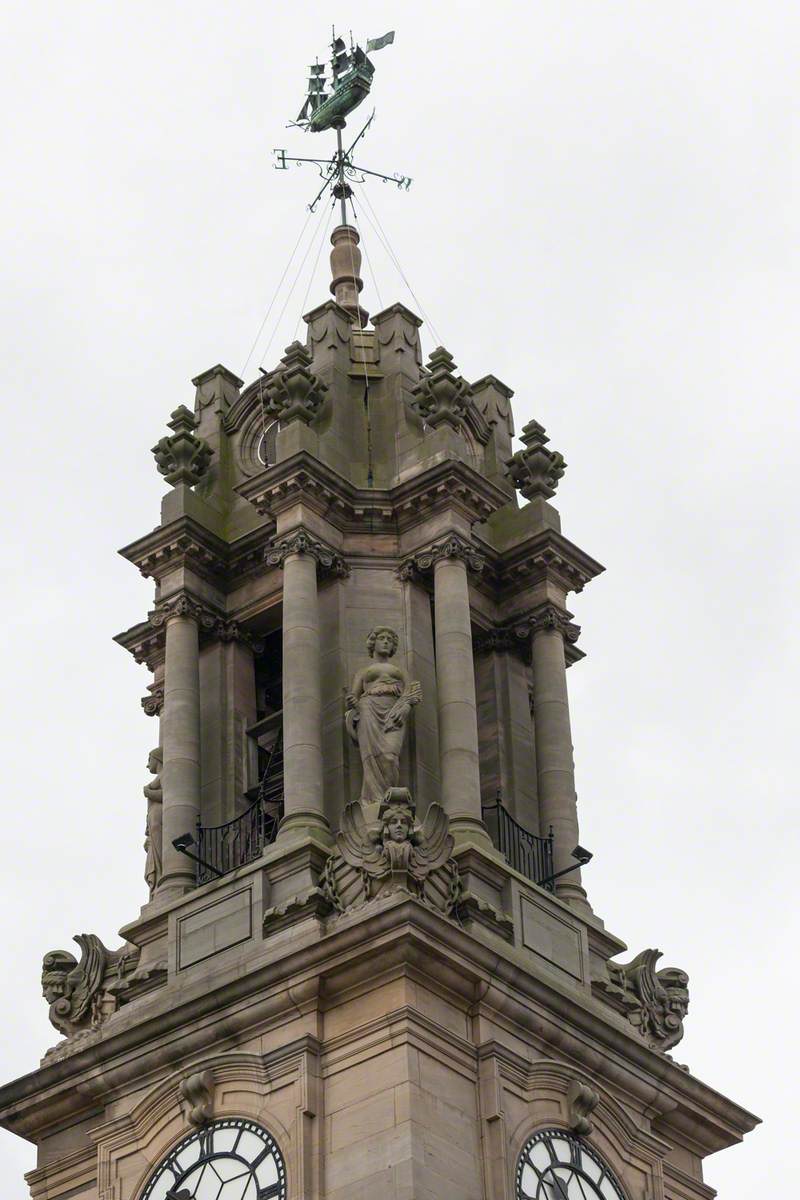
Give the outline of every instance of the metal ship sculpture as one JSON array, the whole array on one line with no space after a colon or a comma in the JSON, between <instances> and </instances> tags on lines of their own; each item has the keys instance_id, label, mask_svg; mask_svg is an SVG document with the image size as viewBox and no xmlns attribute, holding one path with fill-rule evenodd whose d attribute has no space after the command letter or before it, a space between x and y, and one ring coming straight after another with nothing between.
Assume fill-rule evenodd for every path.
<instances>
[{"instance_id":1,"label":"metal ship sculpture","mask_svg":"<svg viewBox=\"0 0 800 1200\"><path fill-rule=\"evenodd\" d=\"M320 132L330 129L341 129L345 124L347 116L369 95L375 68L367 55L392 43L394 39L394 31L379 38L368 40L366 53L359 45L354 45L348 50L343 39L336 36L333 41L329 92L325 64L316 63L311 66L306 99L295 123L309 132Z\"/></svg>"}]
</instances>

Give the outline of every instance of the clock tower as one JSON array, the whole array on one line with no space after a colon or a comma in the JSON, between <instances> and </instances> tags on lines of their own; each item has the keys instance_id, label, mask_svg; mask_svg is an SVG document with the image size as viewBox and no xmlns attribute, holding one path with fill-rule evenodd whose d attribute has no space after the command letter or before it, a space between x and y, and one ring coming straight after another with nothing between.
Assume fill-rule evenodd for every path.
<instances>
[{"instance_id":1,"label":"clock tower","mask_svg":"<svg viewBox=\"0 0 800 1200\"><path fill-rule=\"evenodd\" d=\"M352 163L341 142L344 119L372 85L370 54L392 41L388 34L361 49L335 41L330 86L317 65L301 117L312 133L335 129L338 148L327 179L339 222L332 234L330 297L303 315L307 332L258 378L246 383L220 364L196 375L193 404L177 404L152 452L166 487L158 525L120 551L154 585L153 606L115 640L148 672L143 708L155 731L141 814L146 825L145 902L111 949L90 932L43 956L42 988L58 1040L34 1071L0 1088L0 1123L38 1146L38 1165L27 1178L33 1200L706 1200L702 1159L742 1139L758 1119L693 1076L676 1058L689 1003L689 978L649 947L632 954L593 909L580 872L592 856L580 846L567 677L583 656L570 604L603 568L564 533L554 499L566 467L538 419L524 425L515 451L511 388L490 373L469 382L447 348L420 353L420 317L398 302L370 316L362 306L360 235L348 212Z\"/></svg>"}]
</instances>

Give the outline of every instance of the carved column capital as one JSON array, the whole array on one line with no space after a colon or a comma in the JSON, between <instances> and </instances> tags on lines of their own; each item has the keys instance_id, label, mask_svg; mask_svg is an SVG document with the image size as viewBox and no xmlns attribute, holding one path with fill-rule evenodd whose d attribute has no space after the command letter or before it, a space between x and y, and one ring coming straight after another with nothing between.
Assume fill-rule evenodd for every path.
<instances>
[{"instance_id":1,"label":"carved column capital","mask_svg":"<svg viewBox=\"0 0 800 1200\"><path fill-rule=\"evenodd\" d=\"M475 653L497 653L510 652L522 657L524 661L529 661L530 626L524 622L511 625L499 626L479 632L473 639L473 645Z\"/></svg>"},{"instance_id":2,"label":"carved column capital","mask_svg":"<svg viewBox=\"0 0 800 1200\"><path fill-rule=\"evenodd\" d=\"M265 553L266 565L283 567L287 557L296 554L309 556L316 560L318 574L329 574L335 577L346 577L349 573L349 567L343 558L336 551L314 538L304 530L299 530L288 537L274 542Z\"/></svg>"},{"instance_id":3,"label":"carved column capital","mask_svg":"<svg viewBox=\"0 0 800 1200\"><path fill-rule=\"evenodd\" d=\"M574 644L579 639L581 627L571 620L571 614L553 604L544 604L525 617L525 622L530 633L534 634L541 630L555 630L561 633L567 643Z\"/></svg>"},{"instance_id":4,"label":"carved column capital","mask_svg":"<svg viewBox=\"0 0 800 1200\"><path fill-rule=\"evenodd\" d=\"M144 711L147 716L159 716L163 708L164 700L164 690L162 685L154 683L148 686L148 694L141 698L141 704Z\"/></svg>"},{"instance_id":5,"label":"carved column capital","mask_svg":"<svg viewBox=\"0 0 800 1200\"><path fill-rule=\"evenodd\" d=\"M172 617L188 617L196 622L201 633L223 642L239 641L249 646L258 654L263 645L260 640L241 627L238 621L226 617L187 592L181 592L157 602L155 609L148 613L148 623L157 630L161 630ZM148 707L149 697L141 702L150 716Z\"/></svg>"},{"instance_id":6,"label":"carved column capital","mask_svg":"<svg viewBox=\"0 0 800 1200\"><path fill-rule=\"evenodd\" d=\"M454 559L463 561L468 569L478 574L484 569L485 560L466 539L457 534L452 534L426 548L417 552L405 559L398 569L399 579L406 580L418 575L432 571L438 561Z\"/></svg>"}]
</instances>

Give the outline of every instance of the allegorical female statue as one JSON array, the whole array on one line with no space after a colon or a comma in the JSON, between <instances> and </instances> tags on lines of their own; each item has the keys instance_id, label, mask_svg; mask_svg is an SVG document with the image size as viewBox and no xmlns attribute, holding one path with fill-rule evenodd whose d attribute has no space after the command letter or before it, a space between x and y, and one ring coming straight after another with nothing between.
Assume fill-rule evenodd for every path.
<instances>
[{"instance_id":1,"label":"allegorical female statue","mask_svg":"<svg viewBox=\"0 0 800 1200\"><path fill-rule=\"evenodd\" d=\"M160 774L163 763L162 750L158 747L150 753L148 760L148 769L155 778L143 788L147 803L147 815L144 848L146 852L145 876L151 899L161 878L163 868L162 851L162 817L163 799Z\"/></svg>"},{"instance_id":2,"label":"allegorical female statue","mask_svg":"<svg viewBox=\"0 0 800 1200\"><path fill-rule=\"evenodd\" d=\"M363 771L363 778L360 799L362 804L379 803L389 788L397 786L399 779L399 761L410 710L423 699L419 681L410 681L405 671L390 660L398 649L398 635L389 627L375 627L367 638L367 648L373 662L357 672L346 700L346 723L348 731L359 748Z\"/></svg>"}]
</instances>

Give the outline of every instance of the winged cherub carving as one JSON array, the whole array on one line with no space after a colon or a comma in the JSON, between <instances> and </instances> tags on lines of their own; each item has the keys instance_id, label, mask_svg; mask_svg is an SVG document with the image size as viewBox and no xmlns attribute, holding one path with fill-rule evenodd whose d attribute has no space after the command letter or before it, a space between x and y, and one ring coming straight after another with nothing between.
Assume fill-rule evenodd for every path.
<instances>
[{"instance_id":1,"label":"winged cherub carving","mask_svg":"<svg viewBox=\"0 0 800 1200\"><path fill-rule=\"evenodd\" d=\"M70 953L58 950L50 952L44 956L42 972L42 993L49 1004L49 1018L57 1030L68 1038L91 1029L101 1020L99 1007L104 977L108 961L108 953L99 938L93 934L81 934L73 939L81 949L81 963Z\"/></svg>"},{"instance_id":2,"label":"winged cherub carving","mask_svg":"<svg viewBox=\"0 0 800 1200\"><path fill-rule=\"evenodd\" d=\"M359 907L371 899L394 892L406 892L448 915L459 899L460 887L457 865L452 858L453 839L449 832L449 820L439 804L430 805L422 826L415 823L415 810L408 789L391 787L385 794L380 808L377 828L368 826L360 802L346 805L337 837L337 849L328 859L323 879L323 890L334 907L341 911Z\"/></svg>"},{"instance_id":3,"label":"winged cherub carving","mask_svg":"<svg viewBox=\"0 0 800 1200\"><path fill-rule=\"evenodd\" d=\"M656 963L662 955L658 949L645 949L628 964L609 963L610 975L613 983L625 993L628 1019L651 1045L665 1051L674 1047L684 1035L683 1022L689 1007L688 974L678 968L667 968L656 971Z\"/></svg>"}]
</instances>

